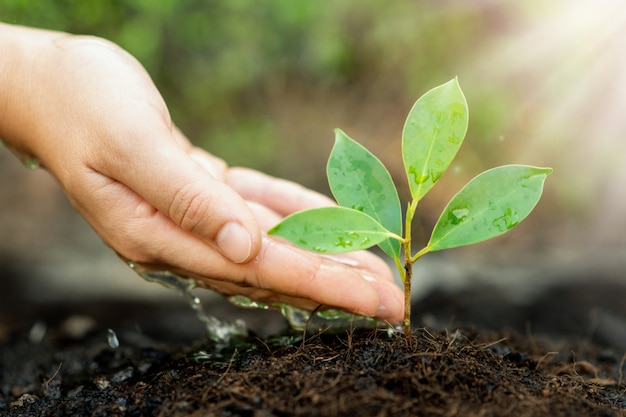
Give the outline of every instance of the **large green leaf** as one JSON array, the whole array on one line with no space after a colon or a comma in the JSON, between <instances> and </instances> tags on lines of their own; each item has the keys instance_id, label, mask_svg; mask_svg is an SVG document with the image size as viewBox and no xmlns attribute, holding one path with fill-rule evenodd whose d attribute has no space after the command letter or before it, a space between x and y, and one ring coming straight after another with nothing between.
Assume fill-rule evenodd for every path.
<instances>
[{"instance_id":1,"label":"large green leaf","mask_svg":"<svg viewBox=\"0 0 626 417\"><path fill-rule=\"evenodd\" d=\"M526 218L538 202L541 195L546 177L552 172L552 168L540 168L522 165L508 165L491 169L480 174L472 180L452 198L441 215L433 231L428 245L429 251L436 251L480 242L505 233Z\"/></svg>"},{"instance_id":2,"label":"large green leaf","mask_svg":"<svg viewBox=\"0 0 626 417\"><path fill-rule=\"evenodd\" d=\"M369 215L388 230L398 235L402 234L402 215L399 197L391 176L379 159L361 145L347 136L342 130L335 129L335 143L327 164L327 175L331 191L339 205L361 211ZM379 245L383 251L392 257L399 258L400 254L400 242L394 238L382 241Z\"/></svg>"},{"instance_id":3,"label":"large green leaf","mask_svg":"<svg viewBox=\"0 0 626 417\"><path fill-rule=\"evenodd\" d=\"M394 235L370 216L360 211L349 208L336 206L311 209L295 213L287 217L267 233L282 237L298 246L320 253L341 253L355 251L371 247Z\"/></svg>"},{"instance_id":4,"label":"large green leaf","mask_svg":"<svg viewBox=\"0 0 626 417\"><path fill-rule=\"evenodd\" d=\"M418 99L409 114L405 123L402 140L402 154L412 198L418 201L427 193L446 170L455 156L463 141L467 130L468 122L468 106L456 78L431 90Z\"/></svg>"}]
</instances>

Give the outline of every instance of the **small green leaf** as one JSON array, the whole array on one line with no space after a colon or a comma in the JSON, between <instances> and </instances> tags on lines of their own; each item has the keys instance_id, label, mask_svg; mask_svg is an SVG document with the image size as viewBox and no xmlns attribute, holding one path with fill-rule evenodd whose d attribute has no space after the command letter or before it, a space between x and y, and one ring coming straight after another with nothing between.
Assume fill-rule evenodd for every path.
<instances>
[{"instance_id":1,"label":"small green leaf","mask_svg":"<svg viewBox=\"0 0 626 417\"><path fill-rule=\"evenodd\" d=\"M339 205L361 211L369 215L388 230L398 235L402 234L402 216L399 198L391 176L380 160L365 148L349 137L339 129L335 129L335 143L327 164L327 175L331 191ZM398 258L400 254L400 241L393 239L383 240L379 245L383 251L393 258Z\"/></svg>"},{"instance_id":2,"label":"small green leaf","mask_svg":"<svg viewBox=\"0 0 626 417\"><path fill-rule=\"evenodd\" d=\"M541 195L546 177L552 172L552 168L540 168L522 165L507 165L485 171L472 180L452 198L442 213L433 231L429 242L427 246L431 252L480 242L505 233L526 218L536 205Z\"/></svg>"},{"instance_id":3,"label":"small green leaf","mask_svg":"<svg viewBox=\"0 0 626 417\"><path fill-rule=\"evenodd\" d=\"M295 213L287 217L280 223L270 230L268 234L282 237L300 247L320 253L341 253L355 251L371 247L395 235L387 230L371 217L363 212L349 208L336 206L311 209Z\"/></svg>"},{"instance_id":4,"label":"small green leaf","mask_svg":"<svg viewBox=\"0 0 626 417\"><path fill-rule=\"evenodd\" d=\"M456 78L444 84L431 90L418 99L409 114L404 127L402 139L402 155L412 197L417 202L428 192L449 166L463 142L468 126L468 107L464 96Z\"/></svg>"}]
</instances>

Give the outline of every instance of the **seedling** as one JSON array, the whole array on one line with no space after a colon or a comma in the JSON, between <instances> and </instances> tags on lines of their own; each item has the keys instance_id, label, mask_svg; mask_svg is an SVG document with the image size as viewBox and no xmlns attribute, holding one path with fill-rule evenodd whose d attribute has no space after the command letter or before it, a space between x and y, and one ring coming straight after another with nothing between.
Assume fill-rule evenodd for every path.
<instances>
[{"instance_id":1,"label":"seedling","mask_svg":"<svg viewBox=\"0 0 626 417\"><path fill-rule=\"evenodd\" d=\"M370 248L376 244L394 261L404 285L405 306L403 326L406 337L410 336L410 313L412 265L426 253L477 243L505 233L526 218L539 201L545 180L553 169L521 165L507 165L494 168L481 173L464 186L450 201L441 214L425 247L413 254L411 228L418 204L451 164L464 139L468 124L468 105L456 78L431 90L419 98L409 113L402 133L402 156L410 190L411 199L407 205L404 222L398 193L388 171L378 158L339 129L335 129L335 141L327 165L327 175L331 191L339 206L312 209L294 213L270 230L269 234L279 236L301 247L320 253L342 253Z\"/></svg>"}]
</instances>

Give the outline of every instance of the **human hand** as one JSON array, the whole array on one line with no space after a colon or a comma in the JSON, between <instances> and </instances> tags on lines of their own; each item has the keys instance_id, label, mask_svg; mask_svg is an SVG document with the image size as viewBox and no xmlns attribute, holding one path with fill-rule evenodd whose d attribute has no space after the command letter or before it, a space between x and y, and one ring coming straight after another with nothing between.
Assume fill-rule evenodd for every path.
<instances>
[{"instance_id":1,"label":"human hand","mask_svg":"<svg viewBox=\"0 0 626 417\"><path fill-rule=\"evenodd\" d=\"M335 257L315 255L268 236L262 233L290 212L331 203L325 197L292 183L240 168L228 168L224 162L193 146L172 124L166 105L148 75L138 62L118 47L104 40L0 25L0 42L11 47L20 65L0 67L0 79L11 80L1 89L0 135L19 151L33 156L56 177L72 203L108 245L126 260L148 269L169 270L177 274L194 278L201 285L226 295L241 294L262 302L282 302L309 309L322 305L394 322L402 321L402 293L394 283L388 267L376 257L365 252ZM6 41L12 36L19 36L19 42Z\"/></svg>"}]
</instances>

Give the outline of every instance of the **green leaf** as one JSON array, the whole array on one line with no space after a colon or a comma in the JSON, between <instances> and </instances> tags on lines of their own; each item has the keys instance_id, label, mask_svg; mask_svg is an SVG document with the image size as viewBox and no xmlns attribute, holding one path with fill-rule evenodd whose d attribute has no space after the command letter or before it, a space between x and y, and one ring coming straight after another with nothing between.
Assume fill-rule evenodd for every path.
<instances>
[{"instance_id":1,"label":"green leaf","mask_svg":"<svg viewBox=\"0 0 626 417\"><path fill-rule=\"evenodd\" d=\"M361 211L369 215L388 230L398 235L402 234L402 215L399 197L391 176L380 160L365 148L349 137L339 129L335 129L335 143L327 164L327 175L331 191L339 205ZM393 258L400 258L400 242L395 239L386 239L379 244L382 250Z\"/></svg>"},{"instance_id":2,"label":"green leaf","mask_svg":"<svg viewBox=\"0 0 626 417\"><path fill-rule=\"evenodd\" d=\"M417 202L428 192L449 166L463 142L468 127L468 106L456 78L444 84L431 90L418 99L409 114L405 123L402 140L402 155L412 197Z\"/></svg>"},{"instance_id":3,"label":"green leaf","mask_svg":"<svg viewBox=\"0 0 626 417\"><path fill-rule=\"evenodd\" d=\"M355 251L371 247L395 235L388 231L370 216L360 211L349 208L335 206L312 209L295 213L287 217L280 223L270 230L268 234L282 237L300 247L321 253L341 253Z\"/></svg>"},{"instance_id":4,"label":"green leaf","mask_svg":"<svg viewBox=\"0 0 626 417\"><path fill-rule=\"evenodd\" d=\"M540 168L522 165L508 165L491 169L482 173L469 182L466 186L453 197L442 213L433 231L429 242L427 246L431 252L480 242L505 233L526 218L536 205L541 195L546 177L552 172L552 168Z\"/></svg>"}]
</instances>

